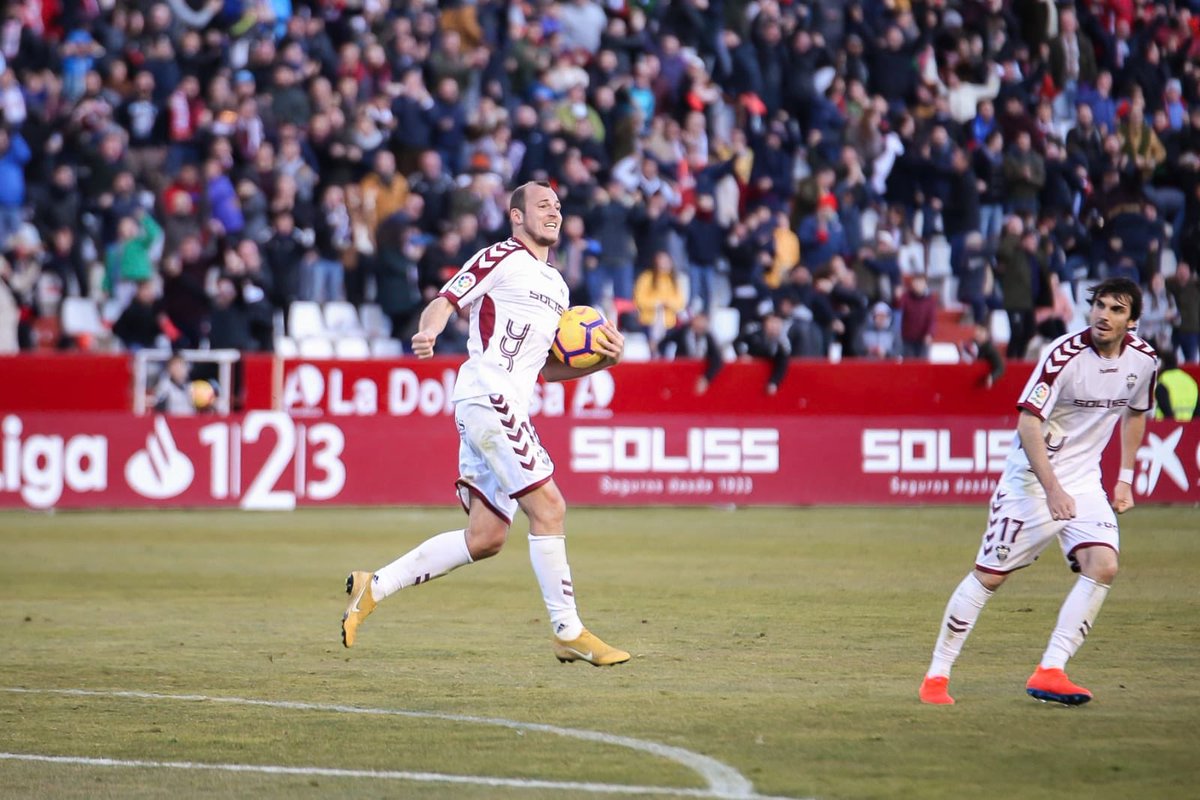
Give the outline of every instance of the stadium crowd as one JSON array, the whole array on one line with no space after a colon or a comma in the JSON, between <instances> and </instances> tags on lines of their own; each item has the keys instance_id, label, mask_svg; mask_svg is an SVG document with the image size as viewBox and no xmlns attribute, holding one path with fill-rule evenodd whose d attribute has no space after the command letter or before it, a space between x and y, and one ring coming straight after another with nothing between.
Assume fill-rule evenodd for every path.
<instances>
[{"instance_id":1,"label":"stadium crowd","mask_svg":"<svg viewBox=\"0 0 1200 800\"><path fill-rule=\"evenodd\" d=\"M564 225L554 260L578 302L605 307L660 356L708 356L707 381L721 368L717 349L773 359L777 386L792 356L926 357L947 309L976 325L973 348L1000 330L1010 358L1024 358L1073 323L1087 281L1125 274L1147 290L1141 335L1193 363L1200 355L1200 81L1200 3L1094 0L1056 4L1042 0L675 0L671 2L494 0L81 0L13 0L0 26L0 352L39 347L201 347L270 350L288 338L293 303L348 303L381 311L398 354L424 304L476 249L507 235L506 193L525 180L549 179L561 197ZM98 331L64 317L80 297L98 312Z\"/></svg>"}]
</instances>

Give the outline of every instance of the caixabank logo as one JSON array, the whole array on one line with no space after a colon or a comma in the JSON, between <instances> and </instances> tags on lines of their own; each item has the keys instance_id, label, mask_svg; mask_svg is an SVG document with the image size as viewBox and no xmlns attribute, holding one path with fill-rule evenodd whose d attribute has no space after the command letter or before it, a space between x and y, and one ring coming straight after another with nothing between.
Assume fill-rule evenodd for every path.
<instances>
[{"instance_id":1,"label":"caixabank logo","mask_svg":"<svg viewBox=\"0 0 1200 800\"><path fill-rule=\"evenodd\" d=\"M1154 431L1147 432L1143 445L1138 449L1137 456L1138 469L1133 486L1136 493L1145 496L1152 496L1164 476L1181 491L1188 492L1191 487L1185 465L1176 450L1184 434L1184 427L1177 427L1174 431L1161 438ZM1195 452L1195 467L1200 473L1200 443Z\"/></svg>"}]
</instances>

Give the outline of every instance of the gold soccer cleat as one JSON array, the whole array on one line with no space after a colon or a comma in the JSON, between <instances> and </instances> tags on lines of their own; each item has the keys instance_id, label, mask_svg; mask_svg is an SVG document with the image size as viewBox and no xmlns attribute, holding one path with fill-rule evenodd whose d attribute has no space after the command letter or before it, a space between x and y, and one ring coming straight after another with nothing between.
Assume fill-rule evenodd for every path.
<instances>
[{"instance_id":1,"label":"gold soccer cleat","mask_svg":"<svg viewBox=\"0 0 1200 800\"><path fill-rule=\"evenodd\" d=\"M598 666L614 665L628 661L630 657L629 653L608 645L585 628L577 639L566 641L555 637L553 641L555 654L559 661L563 663L582 661Z\"/></svg>"},{"instance_id":2,"label":"gold soccer cleat","mask_svg":"<svg viewBox=\"0 0 1200 800\"><path fill-rule=\"evenodd\" d=\"M350 596L350 601L343 616L342 625L342 639L345 647L349 648L354 645L357 629L365 619L376 608L377 604L370 591L373 574L368 572L356 572L351 573L346 580L346 591Z\"/></svg>"}]
</instances>

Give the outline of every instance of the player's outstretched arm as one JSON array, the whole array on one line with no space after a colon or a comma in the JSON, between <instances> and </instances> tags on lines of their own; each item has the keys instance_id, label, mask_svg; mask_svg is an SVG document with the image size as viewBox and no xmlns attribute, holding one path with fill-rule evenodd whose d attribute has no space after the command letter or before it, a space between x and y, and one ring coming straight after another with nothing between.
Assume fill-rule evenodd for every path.
<instances>
[{"instance_id":1,"label":"player's outstretched arm","mask_svg":"<svg viewBox=\"0 0 1200 800\"><path fill-rule=\"evenodd\" d=\"M1041 420L1034 414L1026 410L1021 409L1017 429L1021 445L1027 456L1032 470L1045 491L1047 504L1053 520L1072 520L1076 515L1076 506L1074 498L1063 490L1052 467L1043 437Z\"/></svg>"},{"instance_id":2,"label":"player's outstretched arm","mask_svg":"<svg viewBox=\"0 0 1200 800\"><path fill-rule=\"evenodd\" d=\"M1113 489L1111 506L1119 515L1135 506L1131 483L1136 461L1136 455L1143 439L1146 426L1146 412L1129 411L1121 419L1121 456L1119 477Z\"/></svg>"},{"instance_id":3,"label":"player's outstretched arm","mask_svg":"<svg viewBox=\"0 0 1200 800\"><path fill-rule=\"evenodd\" d=\"M613 366L622 360L624 349L624 338L612 322L606 321L598 330L604 333L604 336L595 337L595 351L603 354L604 358L596 364L585 368L571 367L561 362L551 353L547 353L547 359L541 371L542 377L549 382L557 382L576 379Z\"/></svg>"},{"instance_id":4,"label":"player's outstretched arm","mask_svg":"<svg viewBox=\"0 0 1200 800\"><path fill-rule=\"evenodd\" d=\"M443 297L439 296L428 304L420 316L418 330L412 340L413 353L424 360L433 356L435 340L445 328L450 318L456 311L455 306Z\"/></svg>"}]
</instances>

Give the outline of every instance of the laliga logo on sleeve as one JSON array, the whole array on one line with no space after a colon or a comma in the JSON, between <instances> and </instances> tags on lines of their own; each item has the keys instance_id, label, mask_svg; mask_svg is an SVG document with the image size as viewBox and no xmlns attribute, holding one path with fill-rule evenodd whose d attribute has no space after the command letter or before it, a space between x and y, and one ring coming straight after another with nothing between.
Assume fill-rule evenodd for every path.
<instances>
[{"instance_id":1,"label":"laliga logo on sleeve","mask_svg":"<svg viewBox=\"0 0 1200 800\"><path fill-rule=\"evenodd\" d=\"M1137 457L1141 470L1135 481L1135 488L1139 494L1150 495L1154 490L1162 473L1166 474L1179 489L1186 492L1189 488L1187 476L1183 464L1175 451L1184 431L1181 426L1164 439L1151 432L1146 434L1146 443L1137 449Z\"/></svg>"},{"instance_id":2,"label":"laliga logo on sleeve","mask_svg":"<svg viewBox=\"0 0 1200 800\"><path fill-rule=\"evenodd\" d=\"M1029 398L1029 402L1037 408L1043 408L1049 398L1050 392L1050 388L1048 384L1044 382L1039 382L1030 393Z\"/></svg>"},{"instance_id":3,"label":"laliga logo on sleeve","mask_svg":"<svg viewBox=\"0 0 1200 800\"><path fill-rule=\"evenodd\" d=\"M190 486L194 477L194 468L189 458L177 448L165 417L157 416L154 421L154 431L147 436L146 448L135 453L126 464L125 476L129 486L142 496L151 499L167 499L179 495Z\"/></svg>"},{"instance_id":4,"label":"laliga logo on sleeve","mask_svg":"<svg viewBox=\"0 0 1200 800\"><path fill-rule=\"evenodd\" d=\"M464 296L473 288L476 283L476 276L470 272L464 272L452 280L447 289L453 295L460 298Z\"/></svg>"}]
</instances>

